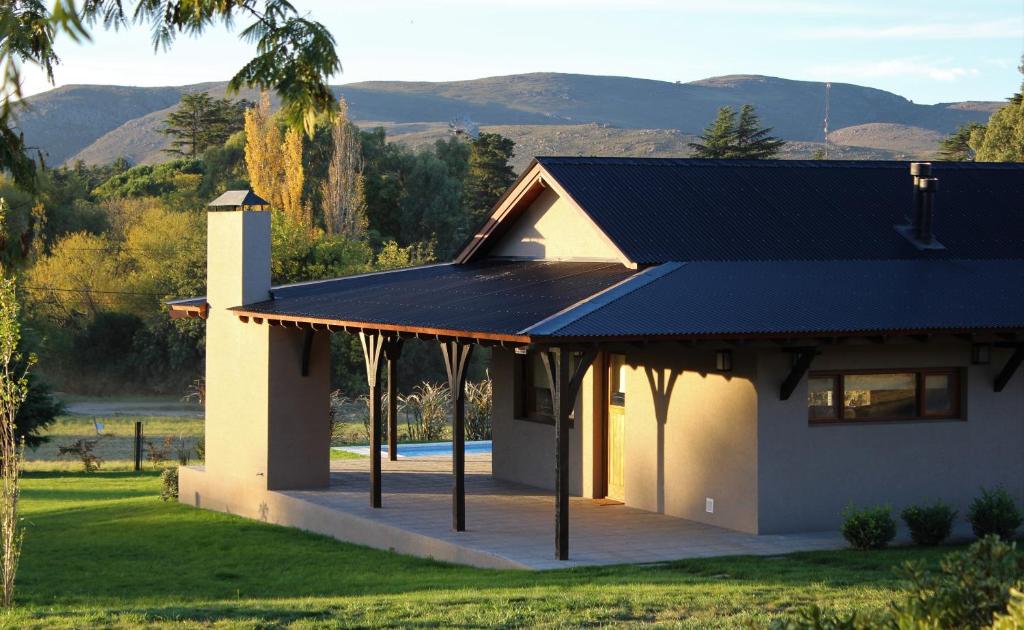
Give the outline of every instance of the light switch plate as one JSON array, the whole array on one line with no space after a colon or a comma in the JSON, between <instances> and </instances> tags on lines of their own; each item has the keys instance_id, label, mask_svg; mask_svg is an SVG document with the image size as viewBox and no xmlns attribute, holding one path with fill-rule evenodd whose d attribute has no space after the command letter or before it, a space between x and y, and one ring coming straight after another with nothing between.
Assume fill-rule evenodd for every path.
<instances>
[{"instance_id":1,"label":"light switch plate","mask_svg":"<svg viewBox=\"0 0 1024 630\"><path fill-rule=\"evenodd\" d=\"M706 501L706 512L709 513L714 513L714 499L707 496Z\"/></svg>"}]
</instances>

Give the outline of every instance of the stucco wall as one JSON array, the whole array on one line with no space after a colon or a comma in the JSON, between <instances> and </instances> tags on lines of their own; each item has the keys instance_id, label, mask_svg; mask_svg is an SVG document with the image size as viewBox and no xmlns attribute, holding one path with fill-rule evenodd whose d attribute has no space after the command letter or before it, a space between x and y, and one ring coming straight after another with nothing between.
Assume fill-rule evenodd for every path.
<instances>
[{"instance_id":1,"label":"stucco wall","mask_svg":"<svg viewBox=\"0 0 1024 630\"><path fill-rule=\"evenodd\" d=\"M944 367L966 367L966 421L955 420L809 426L806 412L807 378L803 380L788 401L779 401L778 388L790 368L789 356L779 351L763 351L758 361L759 387L759 532L766 533L835 529L840 524L840 511L851 501L861 505L889 503L896 513L909 503L941 499L953 503L962 515L980 487L1002 484L1020 501L1024 500L1024 377L1019 373L1000 394L992 391L993 377L1007 360L1007 351L994 351L991 366L970 366L970 346L966 343L928 344L897 346L846 346L822 347L823 354L816 359L811 370Z\"/></svg>"},{"instance_id":2,"label":"stucco wall","mask_svg":"<svg viewBox=\"0 0 1024 630\"><path fill-rule=\"evenodd\" d=\"M209 213L208 300L210 305L206 342L206 468L191 472L182 502L236 513L257 514L268 489L308 488L327 486L329 473L329 363L328 334L316 333L311 350L308 377L300 374L305 331L240 321L228 308L267 299L270 286L270 215L264 212L213 212Z\"/></svg>"},{"instance_id":3,"label":"stucco wall","mask_svg":"<svg viewBox=\"0 0 1024 630\"><path fill-rule=\"evenodd\" d=\"M626 467L625 490L626 505L746 532L755 532L757 519L756 486L757 455L756 434L757 395L754 386L756 360L751 353L734 352L734 370L728 377L713 372L714 351L709 348L688 350L665 343L626 354L628 372L625 413ZM714 498L714 513L705 512L705 498Z\"/></svg>"},{"instance_id":4,"label":"stucco wall","mask_svg":"<svg viewBox=\"0 0 1024 630\"><path fill-rule=\"evenodd\" d=\"M561 198L552 189L547 189L537 197L530 206L493 248L490 256L554 260L596 260L621 261L621 256L592 220L570 202Z\"/></svg>"},{"instance_id":5,"label":"stucco wall","mask_svg":"<svg viewBox=\"0 0 1024 630\"><path fill-rule=\"evenodd\" d=\"M749 532L756 530L756 417L757 399L753 384L756 356L737 354L735 372L729 377L708 373L715 357L712 349L686 350L674 345L625 350L628 362L625 443L626 505ZM495 477L546 488L554 488L554 432L551 426L513 419L513 352L496 349L491 360L494 383L494 432L493 469ZM600 427L603 419L594 413L602 397L592 369L580 393L576 416L582 419L570 432L571 493L598 498L604 489L599 475L602 464ZM705 512L705 498L715 499L715 513Z\"/></svg>"},{"instance_id":6,"label":"stucco wall","mask_svg":"<svg viewBox=\"0 0 1024 630\"><path fill-rule=\"evenodd\" d=\"M492 352L490 369L493 383L492 441L492 473L495 478L548 489L554 489L555 472L554 425L514 418L514 354L513 350L494 348ZM583 442L592 439L583 435L590 432L588 419L592 414L591 407L585 403L581 394L576 411L577 417L583 417L585 422L575 422L570 428L570 494L583 495Z\"/></svg>"}]
</instances>

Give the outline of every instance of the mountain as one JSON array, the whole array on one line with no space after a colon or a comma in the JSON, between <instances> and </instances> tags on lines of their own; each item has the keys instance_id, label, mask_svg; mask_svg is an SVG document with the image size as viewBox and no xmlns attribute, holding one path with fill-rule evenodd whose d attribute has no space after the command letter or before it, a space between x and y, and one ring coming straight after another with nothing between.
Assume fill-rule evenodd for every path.
<instances>
[{"instance_id":1,"label":"mountain","mask_svg":"<svg viewBox=\"0 0 1024 630\"><path fill-rule=\"evenodd\" d=\"M545 153L609 155L686 155L688 143L712 120L721 105L755 104L763 121L791 143L786 156L807 157L821 144L824 113L824 84L755 75L731 75L682 84L623 77L536 73L450 82L367 82L342 85L333 89L348 100L350 115L363 127L383 125L397 141L418 145L445 136L448 120L465 115L486 130L497 130L517 141L517 165L523 166L533 154ZM149 88L89 85L64 86L26 99L27 109L19 113L18 124L28 144L43 149L50 164L80 160L100 164L124 156L137 163L163 161L167 138L157 132L183 93L206 91L217 97L224 94L226 82ZM832 83L829 109L830 153L853 159L874 158L927 157L934 153L938 141L962 123L984 120L1002 103L969 101L921 106L890 92L856 85ZM238 96L253 99L257 96L249 91Z\"/></svg>"}]
</instances>

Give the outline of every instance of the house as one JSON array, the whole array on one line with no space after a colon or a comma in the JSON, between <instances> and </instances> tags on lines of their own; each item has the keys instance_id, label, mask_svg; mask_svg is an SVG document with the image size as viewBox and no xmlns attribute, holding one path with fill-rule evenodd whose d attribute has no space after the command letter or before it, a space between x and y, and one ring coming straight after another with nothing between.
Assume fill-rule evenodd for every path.
<instances>
[{"instance_id":1,"label":"house","mask_svg":"<svg viewBox=\"0 0 1024 630\"><path fill-rule=\"evenodd\" d=\"M569 558L569 495L602 499L755 535L835 529L847 503L902 505L941 498L963 511L981 487L1005 486L1019 502L1024 496L1024 380L1015 375L1024 359L1024 167L1006 164L583 158L541 157L533 162L451 263L271 288L268 212L210 210L208 297L171 302L172 315L207 318L207 467L182 471L182 502L241 514L258 515L270 490L328 486L328 338L332 334L358 334L363 343L373 416L395 423L394 410L381 409L382 394L406 338L439 342L454 391L461 392L469 357L476 347L488 347L494 384L492 476L554 491L556 557ZM462 396L453 396L453 529L466 528ZM381 430L372 434L369 501L382 505Z\"/></svg>"}]
</instances>

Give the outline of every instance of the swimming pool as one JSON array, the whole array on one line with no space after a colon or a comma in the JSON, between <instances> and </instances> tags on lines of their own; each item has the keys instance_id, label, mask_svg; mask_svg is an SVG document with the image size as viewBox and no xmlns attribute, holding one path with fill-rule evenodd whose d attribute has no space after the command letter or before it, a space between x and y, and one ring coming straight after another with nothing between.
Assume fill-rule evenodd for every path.
<instances>
[{"instance_id":1,"label":"swimming pool","mask_svg":"<svg viewBox=\"0 0 1024 630\"><path fill-rule=\"evenodd\" d=\"M398 457L431 457L450 456L452 452L451 442L434 442L430 443L411 443L407 444L399 443L398 448ZM491 454L492 443L490 440L484 441L466 441L465 450L466 455L475 454ZM369 446L347 446L343 447L332 447L333 450L339 450L361 455L369 456L370 452ZM388 448L386 444L381 447L382 454L388 454Z\"/></svg>"}]
</instances>

